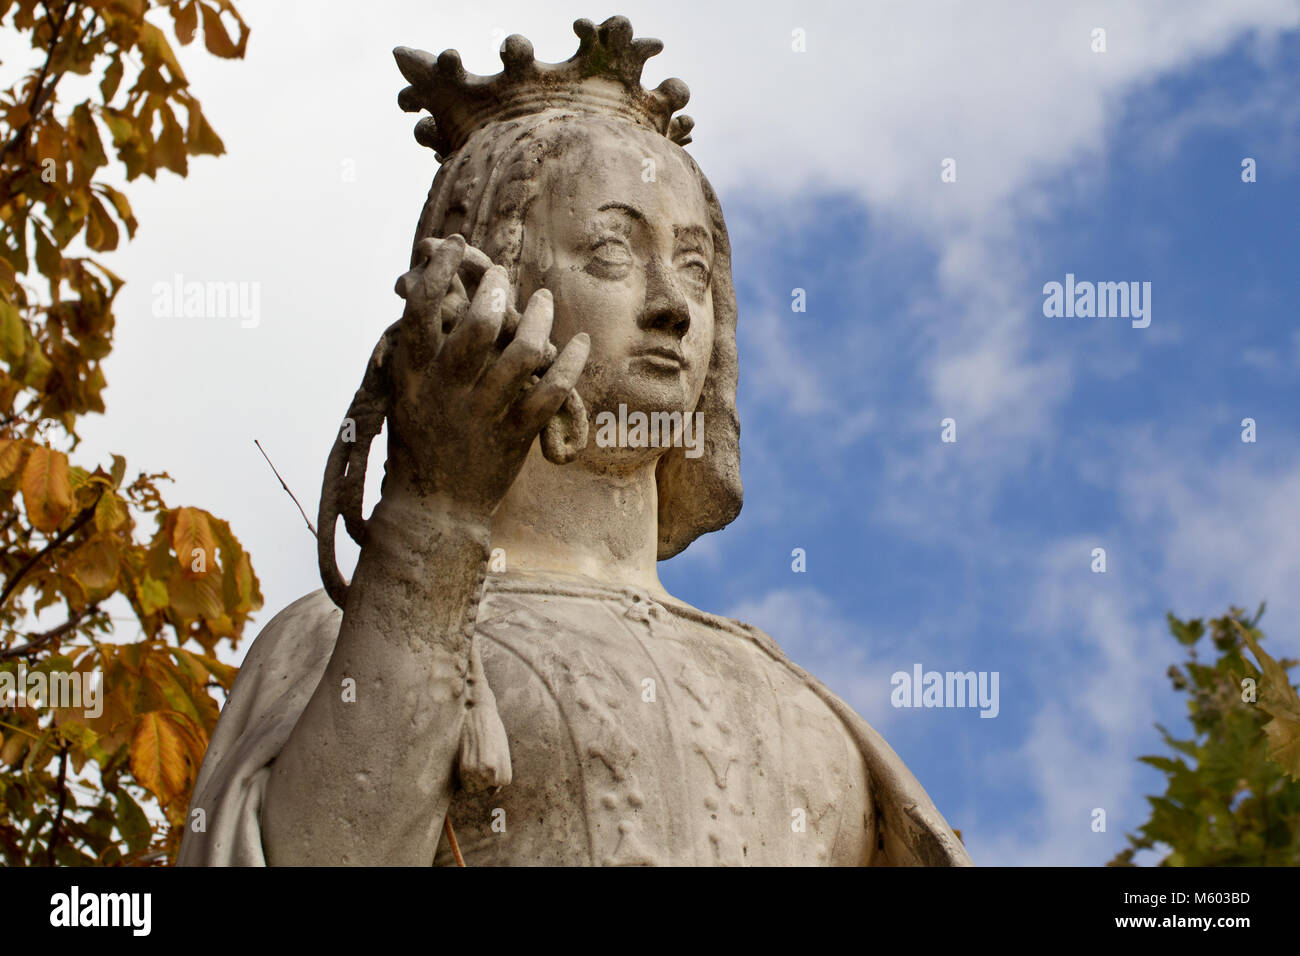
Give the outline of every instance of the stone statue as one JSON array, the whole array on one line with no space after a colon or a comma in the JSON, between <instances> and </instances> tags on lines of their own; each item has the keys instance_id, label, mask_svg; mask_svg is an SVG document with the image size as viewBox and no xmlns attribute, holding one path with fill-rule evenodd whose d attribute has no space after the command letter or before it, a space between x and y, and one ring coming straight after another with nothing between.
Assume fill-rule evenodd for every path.
<instances>
[{"instance_id":1,"label":"stone statue","mask_svg":"<svg viewBox=\"0 0 1300 956\"><path fill-rule=\"evenodd\" d=\"M970 865L965 849L897 755L859 716L755 628L691 608L664 592L655 565L734 519L741 506L735 315L728 235L715 193L688 153L687 86L673 78L648 91L639 83L644 62L662 48L618 16L599 26L578 20L579 51L563 64L538 63L524 37L506 39L499 76L468 75L455 52L394 51L408 85L398 99L406 111L428 110L415 135L442 163L417 226L411 269L397 282L405 312L380 340L327 465L319 522L323 589L300 599L272 619L252 646L213 737L196 785L181 865L400 864L683 865ZM369 444L387 420L388 452L382 495L367 521L360 505ZM340 516L362 550L350 585L335 568L333 530Z\"/></svg>"}]
</instances>

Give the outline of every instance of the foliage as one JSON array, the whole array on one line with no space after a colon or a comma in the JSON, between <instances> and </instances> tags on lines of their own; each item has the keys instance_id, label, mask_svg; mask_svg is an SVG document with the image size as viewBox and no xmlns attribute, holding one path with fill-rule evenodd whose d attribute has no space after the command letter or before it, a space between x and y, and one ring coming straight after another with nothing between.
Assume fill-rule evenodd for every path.
<instances>
[{"instance_id":1,"label":"foliage","mask_svg":"<svg viewBox=\"0 0 1300 956\"><path fill-rule=\"evenodd\" d=\"M125 458L98 465L73 465L79 417L104 411L102 363L112 348L114 301L124 282L93 255L112 251L138 228L128 197L103 177L123 172L127 182L167 170L184 177L190 156L222 154L224 146L205 118L158 18L170 16L171 31L182 46L192 43L201 25L203 45L218 58L242 58L249 32L228 0L0 0L0 24L30 41L36 65L0 96L0 211L4 224L0 263L0 648L0 686L22 692L0 706L0 863L136 864L175 856L191 788L219 710L211 688L229 689L235 671L215 658L221 641L233 648L262 596L248 556L225 522L196 507L168 508L159 489L166 473L142 473L128 480ZM98 674L102 714L69 696L70 675L79 675L81 690ZM114 621L138 624L138 634L116 638ZM34 633L38 614L62 619L56 626ZM147 809L168 822L156 832Z\"/></svg>"},{"instance_id":2,"label":"foliage","mask_svg":"<svg viewBox=\"0 0 1300 956\"><path fill-rule=\"evenodd\" d=\"M1219 657L1212 663L1200 663L1195 647L1206 631L1201 619L1183 621L1168 615L1170 633L1187 649L1187 661L1168 670L1175 691L1187 694L1193 737L1176 740L1163 726L1159 728L1173 756L1147 756L1139 759L1167 774L1165 795L1148 797L1152 816L1109 865L1131 865L1136 851L1168 847L1162 866L1300 865L1300 700L1287 674L1296 661L1272 659L1258 644L1264 637L1257 627L1263 606L1252 620L1236 607L1223 617L1210 621L1210 639ZM1259 667L1245 654L1251 649Z\"/></svg>"}]
</instances>

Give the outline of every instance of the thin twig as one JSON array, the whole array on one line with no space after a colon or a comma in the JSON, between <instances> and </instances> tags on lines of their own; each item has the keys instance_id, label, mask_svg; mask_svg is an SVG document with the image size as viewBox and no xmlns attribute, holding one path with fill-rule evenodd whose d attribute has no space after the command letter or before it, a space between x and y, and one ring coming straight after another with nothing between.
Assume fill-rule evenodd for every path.
<instances>
[{"instance_id":1,"label":"thin twig","mask_svg":"<svg viewBox=\"0 0 1300 956\"><path fill-rule=\"evenodd\" d=\"M297 506L313 536L318 536L315 528L296 497L280 475L257 439L254 442L284 489L286 491Z\"/></svg>"},{"instance_id":2,"label":"thin twig","mask_svg":"<svg viewBox=\"0 0 1300 956\"><path fill-rule=\"evenodd\" d=\"M91 605L71 615L69 620L41 634L29 635L27 643L16 647L0 649L0 661L30 655L51 641L73 629L87 616L98 610L98 605Z\"/></svg>"},{"instance_id":3,"label":"thin twig","mask_svg":"<svg viewBox=\"0 0 1300 956\"><path fill-rule=\"evenodd\" d=\"M467 867L460 850L449 816L444 817L444 830L448 838L451 851L458 867Z\"/></svg>"},{"instance_id":4,"label":"thin twig","mask_svg":"<svg viewBox=\"0 0 1300 956\"><path fill-rule=\"evenodd\" d=\"M42 737L23 728L15 726L0 720L0 728L2 728L25 735L33 740L40 741Z\"/></svg>"}]
</instances>

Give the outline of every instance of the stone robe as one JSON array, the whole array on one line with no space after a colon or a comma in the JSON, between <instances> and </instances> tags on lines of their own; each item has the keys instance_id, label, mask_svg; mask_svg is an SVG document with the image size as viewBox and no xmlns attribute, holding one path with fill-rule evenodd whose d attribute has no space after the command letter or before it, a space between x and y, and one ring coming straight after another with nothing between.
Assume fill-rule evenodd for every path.
<instances>
[{"instance_id":1,"label":"stone robe","mask_svg":"<svg viewBox=\"0 0 1300 956\"><path fill-rule=\"evenodd\" d=\"M584 579L513 573L489 575L475 629L483 664L510 742L513 782L495 793L454 792L449 813L467 865L970 865L970 858L915 779L881 737L817 680L789 661L771 638L757 629L631 588L615 588ZM290 605L267 625L251 648L208 749L190 809L204 809L206 832L186 832L180 853L180 865L266 865L259 815L272 765L318 684L337 638L342 612L319 590ZM453 863L445 838L431 864Z\"/></svg>"}]
</instances>

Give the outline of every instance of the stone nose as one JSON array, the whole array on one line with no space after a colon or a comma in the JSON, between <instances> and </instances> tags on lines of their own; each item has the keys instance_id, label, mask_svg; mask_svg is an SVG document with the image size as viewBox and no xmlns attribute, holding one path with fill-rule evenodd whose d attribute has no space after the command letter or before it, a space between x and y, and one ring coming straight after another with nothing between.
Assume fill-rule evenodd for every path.
<instances>
[{"instance_id":1,"label":"stone nose","mask_svg":"<svg viewBox=\"0 0 1300 956\"><path fill-rule=\"evenodd\" d=\"M665 331L678 339L684 338L689 328L691 320L688 301L666 264L657 256L651 259L647 268L646 298L638 324L642 329Z\"/></svg>"}]
</instances>

